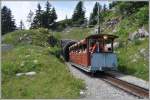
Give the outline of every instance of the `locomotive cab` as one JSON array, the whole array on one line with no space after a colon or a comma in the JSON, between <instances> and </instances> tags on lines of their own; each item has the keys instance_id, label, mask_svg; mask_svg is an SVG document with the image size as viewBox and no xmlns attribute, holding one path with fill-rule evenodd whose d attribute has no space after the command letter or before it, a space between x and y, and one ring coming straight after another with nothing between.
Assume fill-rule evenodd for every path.
<instances>
[{"instance_id":1,"label":"locomotive cab","mask_svg":"<svg viewBox=\"0 0 150 100\"><path fill-rule=\"evenodd\" d=\"M89 49L90 62L91 68L90 70L93 71L100 71L113 70L117 70L117 57L115 53L114 54L113 43L115 38L117 38L117 36L111 35L102 34L100 35L94 35L90 37L89 36L87 40L89 44L88 48L89 46L88 50Z\"/></svg>"}]
</instances>

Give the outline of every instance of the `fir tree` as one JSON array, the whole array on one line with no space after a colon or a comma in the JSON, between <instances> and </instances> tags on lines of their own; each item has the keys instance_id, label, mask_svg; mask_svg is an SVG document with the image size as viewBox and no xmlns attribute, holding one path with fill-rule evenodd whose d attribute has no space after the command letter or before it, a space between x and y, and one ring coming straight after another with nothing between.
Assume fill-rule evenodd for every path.
<instances>
[{"instance_id":1,"label":"fir tree","mask_svg":"<svg viewBox=\"0 0 150 100\"><path fill-rule=\"evenodd\" d=\"M103 7L103 8L104 13L107 9L106 4L104 4Z\"/></svg>"},{"instance_id":2,"label":"fir tree","mask_svg":"<svg viewBox=\"0 0 150 100\"><path fill-rule=\"evenodd\" d=\"M19 27L21 31L22 30L26 28L25 27L23 21L21 19Z\"/></svg>"},{"instance_id":3,"label":"fir tree","mask_svg":"<svg viewBox=\"0 0 150 100\"><path fill-rule=\"evenodd\" d=\"M51 13L52 17L52 20L54 23L57 18L56 12L54 6L52 9L52 15Z\"/></svg>"},{"instance_id":4,"label":"fir tree","mask_svg":"<svg viewBox=\"0 0 150 100\"><path fill-rule=\"evenodd\" d=\"M98 11L98 6L100 11L101 11L101 7L102 8L100 4L97 2L96 2L94 6L93 11L90 15L89 24L92 25L96 25L98 21L98 13L101 13L99 12ZM100 17L100 16L99 15L99 17Z\"/></svg>"},{"instance_id":5,"label":"fir tree","mask_svg":"<svg viewBox=\"0 0 150 100\"><path fill-rule=\"evenodd\" d=\"M32 21L33 23L33 17L34 13L30 10L30 11L27 17L27 22L29 23L28 25L30 28Z\"/></svg>"},{"instance_id":6,"label":"fir tree","mask_svg":"<svg viewBox=\"0 0 150 100\"><path fill-rule=\"evenodd\" d=\"M43 27L46 28L50 28L51 24L52 24L52 20L54 20L50 17L52 17L51 9L51 5L47 0L46 4L46 8L45 6L46 10L45 12L44 10L43 17Z\"/></svg>"},{"instance_id":7,"label":"fir tree","mask_svg":"<svg viewBox=\"0 0 150 100\"><path fill-rule=\"evenodd\" d=\"M85 18L85 11L83 7L83 2L81 1L79 1L76 7L72 16L72 19L73 23L79 25L84 24Z\"/></svg>"},{"instance_id":8,"label":"fir tree","mask_svg":"<svg viewBox=\"0 0 150 100\"><path fill-rule=\"evenodd\" d=\"M42 19L43 15L42 17L43 11L40 4L39 3L37 7L38 9L37 8L36 13L32 23L31 24L31 28L35 28L42 27L43 23L42 21L44 20Z\"/></svg>"},{"instance_id":9,"label":"fir tree","mask_svg":"<svg viewBox=\"0 0 150 100\"><path fill-rule=\"evenodd\" d=\"M2 19L1 21L2 27L2 35L4 35L4 34L15 30L16 29L15 20L14 21L13 17L11 13L11 10L5 6L4 5L1 11L1 15Z\"/></svg>"}]
</instances>

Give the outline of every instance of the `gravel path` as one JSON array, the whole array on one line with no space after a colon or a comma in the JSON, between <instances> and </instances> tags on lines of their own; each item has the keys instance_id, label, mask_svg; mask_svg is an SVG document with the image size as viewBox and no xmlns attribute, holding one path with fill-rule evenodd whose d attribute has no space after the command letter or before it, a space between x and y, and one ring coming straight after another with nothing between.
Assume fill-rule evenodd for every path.
<instances>
[{"instance_id":1,"label":"gravel path","mask_svg":"<svg viewBox=\"0 0 150 100\"><path fill-rule=\"evenodd\" d=\"M81 97L85 99L118 99L116 100L125 99L127 100L132 99L130 100L138 99L138 98L123 91L114 87L102 80L98 78L92 77L92 78L80 70L72 66L68 63L66 63L69 68L70 72L76 77L84 80L86 84L86 90L83 90L82 95Z\"/></svg>"}]
</instances>

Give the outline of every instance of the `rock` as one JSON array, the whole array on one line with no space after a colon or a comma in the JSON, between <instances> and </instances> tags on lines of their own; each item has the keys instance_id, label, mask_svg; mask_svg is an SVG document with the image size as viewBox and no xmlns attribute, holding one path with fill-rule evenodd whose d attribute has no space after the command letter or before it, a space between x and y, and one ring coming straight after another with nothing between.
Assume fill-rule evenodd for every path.
<instances>
[{"instance_id":1,"label":"rock","mask_svg":"<svg viewBox=\"0 0 150 100\"><path fill-rule=\"evenodd\" d=\"M114 42L113 45L114 48L118 48L119 46L119 42Z\"/></svg>"},{"instance_id":2,"label":"rock","mask_svg":"<svg viewBox=\"0 0 150 100\"><path fill-rule=\"evenodd\" d=\"M32 76L36 74L36 72L28 72L26 73L25 74L25 75L30 76Z\"/></svg>"},{"instance_id":3,"label":"rock","mask_svg":"<svg viewBox=\"0 0 150 100\"><path fill-rule=\"evenodd\" d=\"M25 37L28 35L26 34L22 35Z\"/></svg>"},{"instance_id":4,"label":"rock","mask_svg":"<svg viewBox=\"0 0 150 100\"><path fill-rule=\"evenodd\" d=\"M84 95L84 93L82 89L80 92L80 95Z\"/></svg>"},{"instance_id":5,"label":"rock","mask_svg":"<svg viewBox=\"0 0 150 100\"><path fill-rule=\"evenodd\" d=\"M19 37L20 42L22 39L22 37Z\"/></svg>"},{"instance_id":6,"label":"rock","mask_svg":"<svg viewBox=\"0 0 150 100\"><path fill-rule=\"evenodd\" d=\"M111 27L118 23L119 21L119 19L118 18L114 18L116 19L108 20L106 24L107 27Z\"/></svg>"},{"instance_id":7,"label":"rock","mask_svg":"<svg viewBox=\"0 0 150 100\"><path fill-rule=\"evenodd\" d=\"M130 39L128 40L134 40L135 38L139 38L139 39L144 37L148 37L149 35L149 34L144 28L143 26L142 28L138 29L138 30L132 33L130 33L128 38Z\"/></svg>"},{"instance_id":8,"label":"rock","mask_svg":"<svg viewBox=\"0 0 150 100\"><path fill-rule=\"evenodd\" d=\"M20 65L21 67L24 66L24 62L23 61Z\"/></svg>"},{"instance_id":9,"label":"rock","mask_svg":"<svg viewBox=\"0 0 150 100\"><path fill-rule=\"evenodd\" d=\"M149 49L148 49L143 48L139 50L140 54L144 57L144 60L149 60Z\"/></svg>"},{"instance_id":10,"label":"rock","mask_svg":"<svg viewBox=\"0 0 150 100\"><path fill-rule=\"evenodd\" d=\"M87 90L88 89L87 85L85 89Z\"/></svg>"},{"instance_id":11,"label":"rock","mask_svg":"<svg viewBox=\"0 0 150 100\"><path fill-rule=\"evenodd\" d=\"M143 47L140 51L140 53L144 53L145 49Z\"/></svg>"},{"instance_id":12,"label":"rock","mask_svg":"<svg viewBox=\"0 0 150 100\"><path fill-rule=\"evenodd\" d=\"M137 60L135 59L133 59L132 62L137 62Z\"/></svg>"},{"instance_id":13,"label":"rock","mask_svg":"<svg viewBox=\"0 0 150 100\"><path fill-rule=\"evenodd\" d=\"M141 41L145 40L145 38L139 38L140 42Z\"/></svg>"},{"instance_id":14,"label":"rock","mask_svg":"<svg viewBox=\"0 0 150 100\"><path fill-rule=\"evenodd\" d=\"M144 28L143 26L142 28L138 30L138 34L140 37L144 37L149 36L149 34Z\"/></svg>"},{"instance_id":15,"label":"rock","mask_svg":"<svg viewBox=\"0 0 150 100\"><path fill-rule=\"evenodd\" d=\"M25 74L26 73L17 73L16 76L21 76Z\"/></svg>"},{"instance_id":16,"label":"rock","mask_svg":"<svg viewBox=\"0 0 150 100\"><path fill-rule=\"evenodd\" d=\"M129 39L130 40L134 40L137 36L137 31L134 32L129 34L128 40Z\"/></svg>"},{"instance_id":17,"label":"rock","mask_svg":"<svg viewBox=\"0 0 150 100\"><path fill-rule=\"evenodd\" d=\"M116 28L115 30L114 28L112 32L114 33L117 32Z\"/></svg>"}]
</instances>

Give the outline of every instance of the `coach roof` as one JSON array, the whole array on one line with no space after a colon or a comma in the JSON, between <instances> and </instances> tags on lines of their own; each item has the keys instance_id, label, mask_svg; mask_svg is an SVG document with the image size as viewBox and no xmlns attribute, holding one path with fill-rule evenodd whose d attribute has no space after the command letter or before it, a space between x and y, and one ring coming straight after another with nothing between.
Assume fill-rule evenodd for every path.
<instances>
[{"instance_id":1,"label":"coach roof","mask_svg":"<svg viewBox=\"0 0 150 100\"><path fill-rule=\"evenodd\" d=\"M91 35L87 37L86 38L86 39L93 38L97 39L98 38L104 38L105 36L109 38L116 39L114 38L118 38L118 36L109 34L93 34L95 35Z\"/></svg>"}]
</instances>

